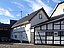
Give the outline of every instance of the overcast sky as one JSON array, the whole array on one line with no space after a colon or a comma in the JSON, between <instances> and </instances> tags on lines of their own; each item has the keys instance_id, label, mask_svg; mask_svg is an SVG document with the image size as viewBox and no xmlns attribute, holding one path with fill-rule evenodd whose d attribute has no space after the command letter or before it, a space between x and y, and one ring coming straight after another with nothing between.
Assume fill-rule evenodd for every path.
<instances>
[{"instance_id":1,"label":"overcast sky","mask_svg":"<svg viewBox=\"0 0 64 48\"><path fill-rule=\"evenodd\" d=\"M62 0L0 0L0 22L9 24L10 22L9 23L10 19L13 20L19 20L21 17L21 10L22 12L22 17L26 16L26 15L31 13L43 7L47 14L50 16L51 13L55 7L59 2L64 1Z\"/></svg>"}]
</instances>

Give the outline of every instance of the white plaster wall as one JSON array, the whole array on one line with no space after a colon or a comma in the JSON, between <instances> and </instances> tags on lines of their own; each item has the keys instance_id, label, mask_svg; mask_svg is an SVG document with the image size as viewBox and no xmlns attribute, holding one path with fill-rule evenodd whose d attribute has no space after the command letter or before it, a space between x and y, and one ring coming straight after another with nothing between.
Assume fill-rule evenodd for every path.
<instances>
[{"instance_id":1,"label":"white plaster wall","mask_svg":"<svg viewBox=\"0 0 64 48\"><path fill-rule=\"evenodd\" d=\"M47 40L53 40L53 36L47 36Z\"/></svg>"},{"instance_id":2,"label":"white plaster wall","mask_svg":"<svg viewBox=\"0 0 64 48\"><path fill-rule=\"evenodd\" d=\"M64 40L64 36L63 37L62 35L61 40Z\"/></svg>"},{"instance_id":3,"label":"white plaster wall","mask_svg":"<svg viewBox=\"0 0 64 48\"><path fill-rule=\"evenodd\" d=\"M41 35L44 35L45 37L45 32L42 31L38 33Z\"/></svg>"},{"instance_id":4,"label":"white plaster wall","mask_svg":"<svg viewBox=\"0 0 64 48\"><path fill-rule=\"evenodd\" d=\"M25 30L28 38L29 43L30 41L30 30L31 24L26 24Z\"/></svg>"},{"instance_id":5,"label":"white plaster wall","mask_svg":"<svg viewBox=\"0 0 64 48\"><path fill-rule=\"evenodd\" d=\"M32 26L45 21L48 20L46 16L42 10L31 20L31 26ZM39 19L39 14L42 14L42 19Z\"/></svg>"},{"instance_id":6,"label":"white plaster wall","mask_svg":"<svg viewBox=\"0 0 64 48\"><path fill-rule=\"evenodd\" d=\"M45 37L41 37L42 40L45 40Z\"/></svg>"},{"instance_id":7,"label":"white plaster wall","mask_svg":"<svg viewBox=\"0 0 64 48\"><path fill-rule=\"evenodd\" d=\"M35 35L40 35L36 32L38 31L35 31Z\"/></svg>"},{"instance_id":8,"label":"white plaster wall","mask_svg":"<svg viewBox=\"0 0 64 48\"><path fill-rule=\"evenodd\" d=\"M28 38L27 33L25 32L23 32L22 39L24 41L29 41Z\"/></svg>"},{"instance_id":9,"label":"white plaster wall","mask_svg":"<svg viewBox=\"0 0 64 48\"><path fill-rule=\"evenodd\" d=\"M54 41L54 44L60 44L60 41Z\"/></svg>"},{"instance_id":10,"label":"white plaster wall","mask_svg":"<svg viewBox=\"0 0 64 48\"><path fill-rule=\"evenodd\" d=\"M61 44L64 44L64 41L61 41Z\"/></svg>"},{"instance_id":11,"label":"white plaster wall","mask_svg":"<svg viewBox=\"0 0 64 48\"><path fill-rule=\"evenodd\" d=\"M37 43L41 44L41 41L35 41L36 45Z\"/></svg>"},{"instance_id":12,"label":"white plaster wall","mask_svg":"<svg viewBox=\"0 0 64 48\"><path fill-rule=\"evenodd\" d=\"M60 40L60 39L59 35L57 38L55 35L54 40Z\"/></svg>"},{"instance_id":13,"label":"white plaster wall","mask_svg":"<svg viewBox=\"0 0 64 48\"><path fill-rule=\"evenodd\" d=\"M34 29L31 29L31 32L34 32Z\"/></svg>"},{"instance_id":14,"label":"white plaster wall","mask_svg":"<svg viewBox=\"0 0 64 48\"><path fill-rule=\"evenodd\" d=\"M22 28L14 29L13 29L12 33L13 32L25 31L24 27L20 27Z\"/></svg>"},{"instance_id":15,"label":"white plaster wall","mask_svg":"<svg viewBox=\"0 0 64 48\"><path fill-rule=\"evenodd\" d=\"M64 25L61 25L61 29L64 29Z\"/></svg>"},{"instance_id":16,"label":"white plaster wall","mask_svg":"<svg viewBox=\"0 0 64 48\"><path fill-rule=\"evenodd\" d=\"M29 41L30 43L30 30L31 24L26 24L26 28L25 25L21 26L21 28L15 29L14 28L11 34L11 37L12 39L20 40ZM19 38L16 38L14 37L16 34L18 37ZM21 33L18 33L19 32L22 32L22 38L21 36ZM12 36L12 34L14 36L12 38ZM18 32L17 33L14 33L14 32ZM26 36L27 33L27 38ZM20 37L21 37L20 39L19 37ZM23 32L24 31L26 32Z\"/></svg>"},{"instance_id":17,"label":"white plaster wall","mask_svg":"<svg viewBox=\"0 0 64 48\"><path fill-rule=\"evenodd\" d=\"M40 39L39 35L38 37L35 37L35 39Z\"/></svg>"},{"instance_id":18,"label":"white plaster wall","mask_svg":"<svg viewBox=\"0 0 64 48\"><path fill-rule=\"evenodd\" d=\"M42 41L43 44L45 44L45 41Z\"/></svg>"},{"instance_id":19,"label":"white plaster wall","mask_svg":"<svg viewBox=\"0 0 64 48\"><path fill-rule=\"evenodd\" d=\"M11 39L19 40L22 41L22 39L21 35L23 35L23 31L25 31L24 27L21 26L20 28L13 29L11 33ZM17 38L15 38L15 35L17 35ZM12 36L13 34L13 38ZM21 38L20 39L20 37L21 37Z\"/></svg>"},{"instance_id":20,"label":"white plaster wall","mask_svg":"<svg viewBox=\"0 0 64 48\"><path fill-rule=\"evenodd\" d=\"M11 34L13 35L12 39L18 40L22 41L22 35L24 35L20 32L21 33L15 33ZM15 35L17 35L17 38L15 38Z\"/></svg>"},{"instance_id":21,"label":"white plaster wall","mask_svg":"<svg viewBox=\"0 0 64 48\"><path fill-rule=\"evenodd\" d=\"M52 41L47 41L47 44L52 44Z\"/></svg>"},{"instance_id":22,"label":"white plaster wall","mask_svg":"<svg viewBox=\"0 0 64 48\"><path fill-rule=\"evenodd\" d=\"M52 17L62 14L64 14L63 10L64 8L64 3L63 3L59 5L54 13L53 13Z\"/></svg>"}]
</instances>

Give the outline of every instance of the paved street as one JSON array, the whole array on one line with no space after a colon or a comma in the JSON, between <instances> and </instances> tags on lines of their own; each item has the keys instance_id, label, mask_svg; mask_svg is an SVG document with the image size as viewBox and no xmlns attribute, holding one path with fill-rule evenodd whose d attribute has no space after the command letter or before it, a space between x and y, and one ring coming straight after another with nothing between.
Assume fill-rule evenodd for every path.
<instances>
[{"instance_id":1,"label":"paved street","mask_svg":"<svg viewBox=\"0 0 64 48\"><path fill-rule=\"evenodd\" d=\"M39 45L27 44L19 44L21 43L17 44L18 43L12 44L13 43L9 44L0 44L0 48L64 48L64 46L56 46L44 45Z\"/></svg>"}]
</instances>

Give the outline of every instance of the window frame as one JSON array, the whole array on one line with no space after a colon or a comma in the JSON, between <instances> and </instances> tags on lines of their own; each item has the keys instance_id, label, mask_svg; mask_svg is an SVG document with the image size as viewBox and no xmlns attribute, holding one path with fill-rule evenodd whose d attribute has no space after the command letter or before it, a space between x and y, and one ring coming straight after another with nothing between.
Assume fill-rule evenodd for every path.
<instances>
[{"instance_id":1,"label":"window frame","mask_svg":"<svg viewBox=\"0 0 64 48\"><path fill-rule=\"evenodd\" d=\"M42 14L39 14L39 19L42 19Z\"/></svg>"}]
</instances>

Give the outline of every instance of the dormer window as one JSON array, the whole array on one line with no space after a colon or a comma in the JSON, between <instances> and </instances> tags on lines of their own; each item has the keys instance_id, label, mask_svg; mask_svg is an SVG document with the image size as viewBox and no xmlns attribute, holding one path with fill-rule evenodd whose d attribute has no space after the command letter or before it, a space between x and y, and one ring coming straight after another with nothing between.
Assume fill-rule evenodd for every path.
<instances>
[{"instance_id":1,"label":"dormer window","mask_svg":"<svg viewBox=\"0 0 64 48\"><path fill-rule=\"evenodd\" d=\"M42 19L42 14L39 14L39 19Z\"/></svg>"}]
</instances>

